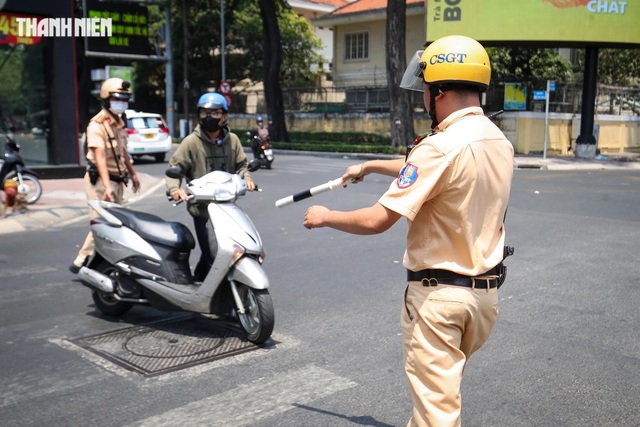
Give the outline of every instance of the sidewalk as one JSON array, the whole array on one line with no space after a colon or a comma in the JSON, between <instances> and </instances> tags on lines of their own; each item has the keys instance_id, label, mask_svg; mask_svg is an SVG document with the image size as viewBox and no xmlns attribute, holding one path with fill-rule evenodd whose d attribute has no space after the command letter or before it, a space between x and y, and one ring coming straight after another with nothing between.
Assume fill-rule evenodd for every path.
<instances>
[{"instance_id":1,"label":"sidewalk","mask_svg":"<svg viewBox=\"0 0 640 427\"><path fill-rule=\"evenodd\" d=\"M88 218L88 208L83 178L42 180L43 192L41 198L34 204L28 206L24 212L9 212L5 218L0 218L0 235L49 227L56 225L60 226ZM160 186L164 185L164 180L144 173L137 173L140 181L142 192L134 195L130 186L126 188L124 196L127 203L132 203L145 197L156 190Z\"/></svg>"},{"instance_id":2,"label":"sidewalk","mask_svg":"<svg viewBox=\"0 0 640 427\"><path fill-rule=\"evenodd\" d=\"M88 218L88 208L84 188L84 183L82 178L75 179L42 180L43 190L42 196L38 202L29 206L25 212L11 212L4 218L0 218L0 235L55 226L59 226ZM617 155L607 155L600 159L586 160L573 157L549 157L543 160L541 156L517 156L514 160L514 169L567 170L616 170L635 169L640 170L640 154L621 154ZM164 184L164 179L142 173L138 173L143 193L134 195L128 187L125 191L125 198L129 204L145 197ZM365 160L371 156L353 154L348 157ZM344 157L346 153L323 153L327 156ZM297 152L287 152L287 154L297 154L316 155L319 153Z\"/></svg>"}]
</instances>

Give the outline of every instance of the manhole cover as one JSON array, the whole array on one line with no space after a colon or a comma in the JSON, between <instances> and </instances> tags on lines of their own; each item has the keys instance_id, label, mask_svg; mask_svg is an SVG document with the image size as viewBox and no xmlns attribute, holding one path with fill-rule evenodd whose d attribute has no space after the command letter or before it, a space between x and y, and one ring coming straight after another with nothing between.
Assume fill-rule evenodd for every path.
<instances>
[{"instance_id":1,"label":"manhole cover","mask_svg":"<svg viewBox=\"0 0 640 427\"><path fill-rule=\"evenodd\" d=\"M246 340L243 331L232 323L199 316L183 318L141 325L76 339L70 341L125 368L150 377L170 372L261 348Z\"/></svg>"}]
</instances>

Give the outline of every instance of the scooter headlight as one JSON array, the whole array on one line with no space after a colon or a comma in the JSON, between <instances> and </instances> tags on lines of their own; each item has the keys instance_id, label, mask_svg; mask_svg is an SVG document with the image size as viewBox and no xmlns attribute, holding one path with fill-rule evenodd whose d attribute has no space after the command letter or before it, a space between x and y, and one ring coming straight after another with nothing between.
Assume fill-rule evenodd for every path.
<instances>
[{"instance_id":1,"label":"scooter headlight","mask_svg":"<svg viewBox=\"0 0 640 427\"><path fill-rule=\"evenodd\" d=\"M245 251L245 250L242 246L235 244L233 246L233 251L231 259L229 265L232 266L244 255Z\"/></svg>"}]
</instances>

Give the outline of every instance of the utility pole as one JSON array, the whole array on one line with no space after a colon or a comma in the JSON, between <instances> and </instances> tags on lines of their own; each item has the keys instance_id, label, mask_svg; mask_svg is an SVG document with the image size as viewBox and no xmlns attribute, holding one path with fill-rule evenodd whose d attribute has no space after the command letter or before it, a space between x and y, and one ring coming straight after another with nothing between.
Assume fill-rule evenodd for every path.
<instances>
[{"instance_id":1,"label":"utility pole","mask_svg":"<svg viewBox=\"0 0 640 427\"><path fill-rule=\"evenodd\" d=\"M221 18L221 81L226 81L226 74L225 53L225 29L224 6L224 0L220 0Z\"/></svg>"}]
</instances>

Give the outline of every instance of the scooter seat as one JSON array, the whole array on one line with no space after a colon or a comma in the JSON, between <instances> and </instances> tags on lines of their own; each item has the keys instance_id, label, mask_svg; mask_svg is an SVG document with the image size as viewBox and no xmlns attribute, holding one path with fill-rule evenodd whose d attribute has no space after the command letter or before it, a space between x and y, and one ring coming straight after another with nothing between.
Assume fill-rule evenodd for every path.
<instances>
[{"instance_id":1,"label":"scooter seat","mask_svg":"<svg viewBox=\"0 0 640 427\"><path fill-rule=\"evenodd\" d=\"M142 237L147 240L163 245L176 248L182 251L189 251L195 248L195 240L192 233L184 224L177 222L168 222L159 217L152 214L120 208L108 208L107 210L119 219L123 224L137 233Z\"/></svg>"}]
</instances>

